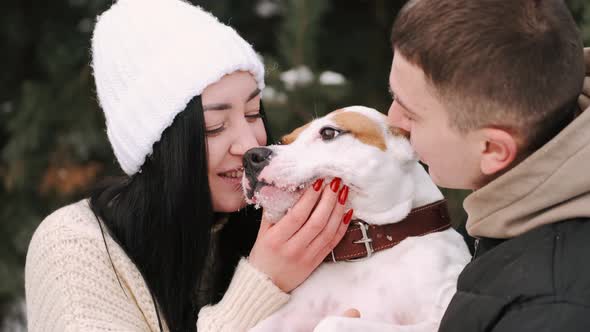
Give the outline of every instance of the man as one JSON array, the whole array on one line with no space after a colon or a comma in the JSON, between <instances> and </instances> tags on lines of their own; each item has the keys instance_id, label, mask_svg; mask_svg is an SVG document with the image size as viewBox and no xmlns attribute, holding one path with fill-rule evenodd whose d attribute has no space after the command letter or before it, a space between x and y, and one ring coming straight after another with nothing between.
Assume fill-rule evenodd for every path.
<instances>
[{"instance_id":1,"label":"man","mask_svg":"<svg viewBox=\"0 0 590 332\"><path fill-rule=\"evenodd\" d=\"M441 332L512 331L590 331L590 207L590 111L580 111L577 100L587 106L590 84L586 78L586 96L581 96L585 73L582 43L574 21L562 0L412 0L405 5L395 22L392 33L394 56L390 77L390 86L394 100L388 114L391 125L406 131L419 157L428 167L433 180L442 187L475 190L463 203L468 215L466 227L469 234L477 239L475 256L459 277L457 292L447 310L440 327Z\"/></svg>"}]
</instances>

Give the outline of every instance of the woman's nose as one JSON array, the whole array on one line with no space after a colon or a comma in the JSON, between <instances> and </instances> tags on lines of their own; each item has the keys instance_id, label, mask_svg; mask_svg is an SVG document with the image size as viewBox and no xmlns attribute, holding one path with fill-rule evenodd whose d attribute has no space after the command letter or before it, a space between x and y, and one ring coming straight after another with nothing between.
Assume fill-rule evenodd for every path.
<instances>
[{"instance_id":1,"label":"woman's nose","mask_svg":"<svg viewBox=\"0 0 590 332\"><path fill-rule=\"evenodd\" d=\"M246 124L240 127L237 132L233 142L230 149L230 153L236 155L241 156L245 154L249 149L254 148L260 146L260 144L256 138L256 135L252 128Z\"/></svg>"}]
</instances>

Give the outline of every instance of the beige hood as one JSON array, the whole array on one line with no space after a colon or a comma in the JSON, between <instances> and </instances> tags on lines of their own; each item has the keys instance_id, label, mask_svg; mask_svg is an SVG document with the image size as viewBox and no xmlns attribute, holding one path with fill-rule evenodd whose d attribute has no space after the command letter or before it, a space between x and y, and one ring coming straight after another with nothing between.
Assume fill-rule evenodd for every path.
<instances>
[{"instance_id":1,"label":"beige hood","mask_svg":"<svg viewBox=\"0 0 590 332\"><path fill-rule=\"evenodd\" d=\"M587 109L553 139L540 149L505 174L468 196L464 202L464 207L468 214L466 227L469 234L475 237L508 238L517 236L539 226L577 217L590 217L590 110Z\"/></svg>"}]
</instances>

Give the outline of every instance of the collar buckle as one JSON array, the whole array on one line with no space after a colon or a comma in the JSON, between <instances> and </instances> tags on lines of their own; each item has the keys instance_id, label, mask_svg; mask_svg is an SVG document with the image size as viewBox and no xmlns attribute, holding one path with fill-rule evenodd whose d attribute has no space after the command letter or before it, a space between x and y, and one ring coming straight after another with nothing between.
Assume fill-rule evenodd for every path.
<instances>
[{"instance_id":1,"label":"collar buckle","mask_svg":"<svg viewBox=\"0 0 590 332\"><path fill-rule=\"evenodd\" d=\"M374 249L372 244L373 240L368 234L369 226L368 224L361 220L358 220L354 223L358 225L362 235L362 238L356 241L353 241L354 244L364 244L367 254L363 257L348 259L345 261L353 262L365 260L371 257L374 252ZM332 251L332 256L334 260L334 255Z\"/></svg>"}]
</instances>

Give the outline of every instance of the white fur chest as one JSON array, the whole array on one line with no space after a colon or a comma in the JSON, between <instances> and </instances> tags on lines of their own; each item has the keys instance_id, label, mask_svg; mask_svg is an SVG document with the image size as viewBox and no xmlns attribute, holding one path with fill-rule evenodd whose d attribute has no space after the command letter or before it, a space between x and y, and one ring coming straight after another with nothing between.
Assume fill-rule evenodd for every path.
<instances>
[{"instance_id":1,"label":"white fur chest","mask_svg":"<svg viewBox=\"0 0 590 332\"><path fill-rule=\"evenodd\" d=\"M393 326L424 326L419 331L436 331L445 309L456 290L456 281L459 274L470 258L460 235L450 229L445 231L418 237L408 238L395 247L375 254L369 259L353 262L324 263L298 288L293 291L291 301L273 315L256 326L252 331L311 331L327 316L342 314L346 309L355 308L361 312L362 320L357 319L357 323L364 321L372 321Z\"/></svg>"}]
</instances>

